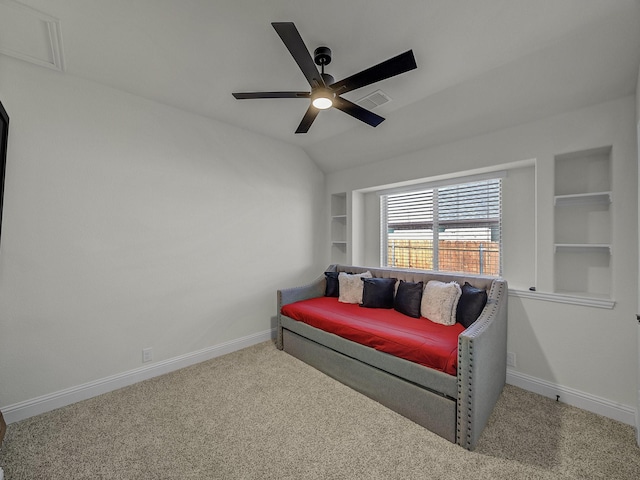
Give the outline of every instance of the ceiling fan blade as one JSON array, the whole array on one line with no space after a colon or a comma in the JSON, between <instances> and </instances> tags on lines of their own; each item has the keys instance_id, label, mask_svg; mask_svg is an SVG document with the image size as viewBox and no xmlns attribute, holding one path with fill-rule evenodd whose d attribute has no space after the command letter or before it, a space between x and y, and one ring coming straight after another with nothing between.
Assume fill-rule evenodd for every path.
<instances>
[{"instance_id":1,"label":"ceiling fan blade","mask_svg":"<svg viewBox=\"0 0 640 480\"><path fill-rule=\"evenodd\" d=\"M368 85L409 71L417 67L412 50L406 52L337 82L333 83L330 87L337 94L342 94Z\"/></svg>"},{"instance_id":2,"label":"ceiling fan blade","mask_svg":"<svg viewBox=\"0 0 640 480\"><path fill-rule=\"evenodd\" d=\"M310 98L310 92L301 92L286 91L282 92L257 92L235 93L231 94L237 99L250 99L273 98Z\"/></svg>"},{"instance_id":3,"label":"ceiling fan blade","mask_svg":"<svg viewBox=\"0 0 640 480\"><path fill-rule=\"evenodd\" d=\"M356 104L340 97L335 96L333 106L357 119L362 121L373 127L375 127L386 119L368 110L363 108Z\"/></svg>"},{"instance_id":4,"label":"ceiling fan blade","mask_svg":"<svg viewBox=\"0 0 640 480\"><path fill-rule=\"evenodd\" d=\"M314 107L310 105L306 112L295 133L297 134L302 133L307 133L312 124L319 113L319 110Z\"/></svg>"},{"instance_id":5,"label":"ceiling fan blade","mask_svg":"<svg viewBox=\"0 0 640 480\"><path fill-rule=\"evenodd\" d=\"M290 22L273 22L272 25L291 54L308 81L312 88L326 85L319 72L294 23Z\"/></svg>"}]
</instances>

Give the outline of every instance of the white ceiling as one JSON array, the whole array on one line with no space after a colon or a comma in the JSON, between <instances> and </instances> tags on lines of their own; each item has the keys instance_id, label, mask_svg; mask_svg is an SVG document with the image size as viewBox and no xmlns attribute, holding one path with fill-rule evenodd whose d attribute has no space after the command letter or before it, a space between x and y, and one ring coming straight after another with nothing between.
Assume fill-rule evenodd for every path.
<instances>
[{"instance_id":1,"label":"white ceiling","mask_svg":"<svg viewBox=\"0 0 640 480\"><path fill-rule=\"evenodd\" d=\"M300 146L326 173L381 160L430 146L472 136L634 93L640 60L640 0L366 0L21 0L20 4L36 9L62 44L64 75L75 75ZM307 82L271 25L273 21L294 21L310 51L323 44L333 49L333 62L325 70L339 80L412 48L419 69L344 95L352 101L381 88L393 101L373 110L388 119L374 129L336 110L322 111L307 135L293 134L309 104L302 99L235 100L230 92L265 90L308 90ZM5 15L0 42L18 44L38 52L37 42L46 37L37 26L30 46L24 21L8 21ZM0 0L3 14L15 0Z\"/></svg>"}]
</instances>

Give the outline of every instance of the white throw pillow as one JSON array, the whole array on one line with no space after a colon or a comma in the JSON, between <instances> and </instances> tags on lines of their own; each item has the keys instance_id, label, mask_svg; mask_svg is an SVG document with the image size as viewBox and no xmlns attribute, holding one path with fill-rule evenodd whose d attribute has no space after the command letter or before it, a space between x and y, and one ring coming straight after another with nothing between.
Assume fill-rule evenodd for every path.
<instances>
[{"instance_id":1,"label":"white throw pillow","mask_svg":"<svg viewBox=\"0 0 640 480\"><path fill-rule=\"evenodd\" d=\"M367 271L360 274L348 274L344 272L340 272L338 276L339 288L339 302L346 303L355 303L359 304L362 303L364 284L361 278L372 278L371 272Z\"/></svg>"},{"instance_id":2,"label":"white throw pillow","mask_svg":"<svg viewBox=\"0 0 640 480\"><path fill-rule=\"evenodd\" d=\"M430 280L425 286L421 302L421 315L436 323L447 325L454 325L456 322L456 313L458 302L462 293L460 285L455 282L446 283L434 280Z\"/></svg>"}]
</instances>

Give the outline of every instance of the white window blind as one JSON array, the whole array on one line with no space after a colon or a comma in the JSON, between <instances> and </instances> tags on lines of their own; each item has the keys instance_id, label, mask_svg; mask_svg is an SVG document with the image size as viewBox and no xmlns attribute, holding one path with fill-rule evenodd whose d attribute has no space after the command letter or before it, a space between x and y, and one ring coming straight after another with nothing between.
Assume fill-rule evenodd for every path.
<instances>
[{"instance_id":1,"label":"white window blind","mask_svg":"<svg viewBox=\"0 0 640 480\"><path fill-rule=\"evenodd\" d=\"M501 272L501 179L497 178L454 185L449 185L381 196L382 265L391 267L459 272L500 276Z\"/></svg>"}]
</instances>

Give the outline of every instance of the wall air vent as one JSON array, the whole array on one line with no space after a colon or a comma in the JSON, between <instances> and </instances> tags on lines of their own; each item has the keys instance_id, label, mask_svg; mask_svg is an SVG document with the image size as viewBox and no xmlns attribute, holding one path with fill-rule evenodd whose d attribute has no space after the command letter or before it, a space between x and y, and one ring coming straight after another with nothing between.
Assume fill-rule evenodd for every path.
<instances>
[{"instance_id":1,"label":"wall air vent","mask_svg":"<svg viewBox=\"0 0 640 480\"><path fill-rule=\"evenodd\" d=\"M364 108L370 110L389 102L391 100L389 96L380 90L376 90L355 102L355 103Z\"/></svg>"}]
</instances>

